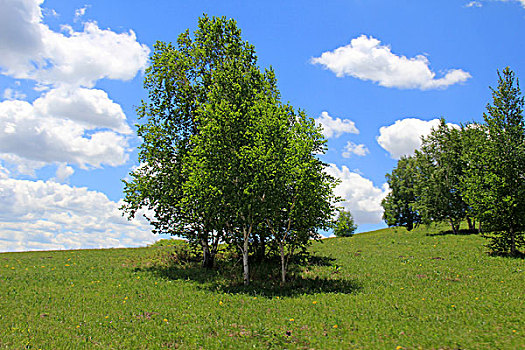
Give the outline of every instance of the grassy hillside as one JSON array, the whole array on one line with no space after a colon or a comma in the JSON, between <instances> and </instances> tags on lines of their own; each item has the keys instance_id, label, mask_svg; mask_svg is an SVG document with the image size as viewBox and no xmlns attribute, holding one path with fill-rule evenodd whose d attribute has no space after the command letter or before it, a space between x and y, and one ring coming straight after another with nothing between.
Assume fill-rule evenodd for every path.
<instances>
[{"instance_id":1,"label":"grassy hillside","mask_svg":"<svg viewBox=\"0 0 525 350\"><path fill-rule=\"evenodd\" d=\"M59 349L98 348L102 349L189 348L220 349L224 348L385 349L525 349L525 260L488 256L483 246L484 240L476 235L452 235L440 233L440 228L422 228L408 233L401 229L389 229L357 235L351 238L333 238L314 244L311 249L315 257L297 267L301 277L281 292L273 283L273 278L263 278L265 269L257 270L255 287L245 289L227 280L227 274L237 275L238 266L228 267L225 274L205 272L177 259L168 259L174 247L156 247L131 249L15 253L0 254L0 348Z\"/></svg>"}]
</instances>

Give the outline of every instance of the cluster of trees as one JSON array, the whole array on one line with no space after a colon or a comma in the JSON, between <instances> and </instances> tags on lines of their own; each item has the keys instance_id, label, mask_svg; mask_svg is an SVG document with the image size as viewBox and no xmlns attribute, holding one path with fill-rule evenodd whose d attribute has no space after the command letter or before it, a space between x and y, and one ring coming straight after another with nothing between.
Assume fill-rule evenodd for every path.
<instances>
[{"instance_id":1,"label":"cluster of trees","mask_svg":"<svg viewBox=\"0 0 525 350\"><path fill-rule=\"evenodd\" d=\"M521 95L518 79L509 67L498 73L498 87L492 90L493 104L488 104L483 123L474 123L456 127L446 124L444 119L428 136L423 138L421 149L415 152L414 156L401 158L392 173L386 176L392 192L383 200L384 219L389 226L404 226L409 230L421 223L448 221L456 234L459 229L459 224L464 220L468 221L469 229L474 230L476 220L482 233L491 239L490 247L495 252L515 255L519 253L518 249L525 246L525 124L523 112L524 99Z\"/></svg>"},{"instance_id":2,"label":"cluster of trees","mask_svg":"<svg viewBox=\"0 0 525 350\"><path fill-rule=\"evenodd\" d=\"M139 148L140 167L132 172L130 181L125 181L124 211L131 217L146 206L152 214L147 217L157 233L177 235L202 248L204 267L212 267L220 243L225 243L242 254L244 283L249 284L249 256L263 258L270 252L280 255L282 280L284 284L290 257L331 226L336 202L333 191L337 181L324 171L325 166L316 155L324 152L326 140L313 120L291 106L281 102L274 72L270 69L262 71L258 68L254 47L243 40L234 20L203 16L198 23L198 28L191 36L188 30L179 36L176 44L157 42L143 83L150 97L136 110L143 123L137 125L142 142Z\"/></svg>"}]
</instances>

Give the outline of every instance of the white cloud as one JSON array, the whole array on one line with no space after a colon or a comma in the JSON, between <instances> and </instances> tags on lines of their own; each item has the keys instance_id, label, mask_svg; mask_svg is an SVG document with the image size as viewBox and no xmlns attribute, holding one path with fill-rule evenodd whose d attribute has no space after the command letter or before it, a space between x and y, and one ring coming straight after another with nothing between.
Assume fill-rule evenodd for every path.
<instances>
[{"instance_id":1,"label":"white cloud","mask_svg":"<svg viewBox=\"0 0 525 350\"><path fill-rule=\"evenodd\" d=\"M0 102L0 159L18 166L18 172L31 174L38 168L50 163L67 163L76 164L83 168L122 165L128 158L128 142L124 135L132 134L121 106L111 100L106 92L98 89L87 89L103 78L126 80L131 79L146 66L149 50L146 46L138 43L133 32L119 34L107 29L100 29L95 22L85 22L83 31L76 32L69 26L63 26L64 33L55 32L42 22L43 16L41 6L43 0L0 0L0 65L3 74L16 78L33 79L42 95L32 103L21 100L24 96L10 89L4 90L4 97L10 101ZM84 15L85 7L77 11L77 15Z\"/></svg>"},{"instance_id":2,"label":"white cloud","mask_svg":"<svg viewBox=\"0 0 525 350\"><path fill-rule=\"evenodd\" d=\"M58 16L54 10L41 10L42 0L0 0L0 73L17 79L29 79L35 82L35 90L43 94L33 102L22 101L27 97L9 88L3 91L4 100L0 102L0 251L118 247L144 245L154 240L149 224L142 217L128 222L117 208L122 204L111 201L103 193L57 183L66 181L75 171L69 164L75 164L82 168L123 165L127 160L129 151L128 138L131 131L121 106L111 100L105 91L93 88L99 79L130 80L147 65L149 49L138 42L133 31L121 33L99 28L96 22L85 22L82 31L76 31L70 26L64 25L61 32L55 32L42 22L44 16ZM50 164L57 165L55 177L47 182L12 179L10 173L15 167L18 172L35 176L35 170ZM76 11L77 18L85 14L85 7Z\"/></svg>"},{"instance_id":3,"label":"white cloud","mask_svg":"<svg viewBox=\"0 0 525 350\"><path fill-rule=\"evenodd\" d=\"M4 68L3 73L16 78L32 79L45 84L59 85L63 83L88 87L92 87L96 81L105 78L123 80L130 80L141 70L146 66L149 53L147 46L138 43L134 31L119 34L107 29L100 29L96 22L86 22L82 32L76 32L69 26L63 26L65 33L54 32L46 25L42 23L42 11L40 7L42 0L0 0L0 58L0 66Z\"/></svg>"},{"instance_id":4,"label":"white cloud","mask_svg":"<svg viewBox=\"0 0 525 350\"><path fill-rule=\"evenodd\" d=\"M476 8L482 7L482 3L481 3L478 1L470 1L469 3L464 6L468 8L473 7L478 7Z\"/></svg>"},{"instance_id":5,"label":"white cloud","mask_svg":"<svg viewBox=\"0 0 525 350\"><path fill-rule=\"evenodd\" d=\"M324 110L319 118L315 119L316 124L320 125L323 130L323 134L326 138L339 137L344 133L359 134L359 131L356 127L354 122L348 119L333 118Z\"/></svg>"},{"instance_id":6,"label":"white cloud","mask_svg":"<svg viewBox=\"0 0 525 350\"><path fill-rule=\"evenodd\" d=\"M47 164L46 162L31 160L18 156L14 154L0 152L0 159L5 162L4 166L7 166L12 169L16 169L16 172L21 174L28 175L32 177L36 177L35 170L39 169L43 167Z\"/></svg>"},{"instance_id":7,"label":"white cloud","mask_svg":"<svg viewBox=\"0 0 525 350\"><path fill-rule=\"evenodd\" d=\"M0 157L8 161L26 160L34 162L45 163L64 162L77 164L83 168L92 167L99 167L104 164L112 166L124 165L128 158L128 142L123 136L112 131L102 130L96 130L96 126L70 119L57 118L48 114L49 110L43 109L37 104L38 100L33 105L24 101L5 101L0 103Z\"/></svg>"},{"instance_id":8,"label":"white cloud","mask_svg":"<svg viewBox=\"0 0 525 350\"><path fill-rule=\"evenodd\" d=\"M27 96L23 93L19 91L8 88L6 89L5 89L3 94L3 98L8 100L25 99Z\"/></svg>"},{"instance_id":9,"label":"white cloud","mask_svg":"<svg viewBox=\"0 0 525 350\"><path fill-rule=\"evenodd\" d=\"M127 220L118 209L121 204L109 200L104 194L84 188L77 188L53 182L19 180L0 178L0 251L11 251L123 247L143 246L154 241L155 237L151 232L149 224L139 215L132 221Z\"/></svg>"},{"instance_id":10,"label":"white cloud","mask_svg":"<svg viewBox=\"0 0 525 350\"><path fill-rule=\"evenodd\" d=\"M46 17L53 17L57 18L61 16L53 9L44 8L43 7L42 12L45 18Z\"/></svg>"},{"instance_id":11,"label":"white cloud","mask_svg":"<svg viewBox=\"0 0 525 350\"><path fill-rule=\"evenodd\" d=\"M26 0L0 0L0 8L3 8L0 12L0 66L10 67L11 70L16 71L29 62L30 58L38 56L43 47L42 37L39 25L42 16L40 6L43 0L38 1Z\"/></svg>"},{"instance_id":12,"label":"white cloud","mask_svg":"<svg viewBox=\"0 0 525 350\"><path fill-rule=\"evenodd\" d=\"M120 105L116 104L110 99L105 91L96 89L74 88L58 88L49 91L33 103L36 113L43 116L61 119L68 119L79 122L84 125L89 129L98 128L108 128L120 133L126 134L130 134L131 130L126 121L126 117Z\"/></svg>"},{"instance_id":13,"label":"white cloud","mask_svg":"<svg viewBox=\"0 0 525 350\"><path fill-rule=\"evenodd\" d=\"M67 163L60 163L57 168L56 173L54 180L58 182L64 182L74 173L74 169L66 164Z\"/></svg>"},{"instance_id":14,"label":"white cloud","mask_svg":"<svg viewBox=\"0 0 525 350\"><path fill-rule=\"evenodd\" d=\"M351 212L357 224L377 224L382 222L383 209L381 205L382 199L389 193L388 184L383 184L382 188L375 187L371 181L356 173L350 171L345 165L340 169L334 164L330 164L328 168L326 169L327 173L341 180L341 183L335 188L334 193L344 199L340 205Z\"/></svg>"},{"instance_id":15,"label":"white cloud","mask_svg":"<svg viewBox=\"0 0 525 350\"><path fill-rule=\"evenodd\" d=\"M5 179L9 178L9 176L10 172L0 164L0 179Z\"/></svg>"},{"instance_id":16,"label":"white cloud","mask_svg":"<svg viewBox=\"0 0 525 350\"><path fill-rule=\"evenodd\" d=\"M419 149L422 142L420 137L427 136L433 128L437 127L440 123L440 119L435 119L428 121L415 118L405 118L407 119L398 120L392 125L381 127L379 131L380 135L376 138L379 145L389 152L392 158L398 159L402 156L409 156L414 154L414 151ZM449 126L458 127L457 125L448 123Z\"/></svg>"},{"instance_id":17,"label":"white cloud","mask_svg":"<svg viewBox=\"0 0 525 350\"><path fill-rule=\"evenodd\" d=\"M506 2L517 2L521 4L521 6L525 8L525 0L497 0L495 1Z\"/></svg>"},{"instance_id":18,"label":"white cloud","mask_svg":"<svg viewBox=\"0 0 525 350\"><path fill-rule=\"evenodd\" d=\"M369 151L367 147L363 144L356 144L350 141L348 141L346 145L342 154L343 158L349 158L353 155L362 156L369 154Z\"/></svg>"},{"instance_id":19,"label":"white cloud","mask_svg":"<svg viewBox=\"0 0 525 350\"><path fill-rule=\"evenodd\" d=\"M419 89L423 90L440 88L444 88L450 85L466 81L471 76L468 72L458 69L448 70L443 78L436 78L436 74L430 70L427 56L421 55L411 58L392 53L389 46L383 45L375 38L364 35L351 40L349 45L337 48L333 51L324 52L321 56L310 60L314 64L320 64L335 73L337 77L350 76L363 80L369 80L375 82L384 87L392 87L404 89Z\"/></svg>"},{"instance_id":20,"label":"white cloud","mask_svg":"<svg viewBox=\"0 0 525 350\"><path fill-rule=\"evenodd\" d=\"M480 0L480 2L476 1L471 1L471 3L479 3L479 6L477 5L474 6L479 7L481 7L482 6L481 1L485 2L489 1L496 2L517 3L521 4L521 6L525 8L525 0ZM465 6L469 7L470 3Z\"/></svg>"},{"instance_id":21,"label":"white cloud","mask_svg":"<svg viewBox=\"0 0 525 350\"><path fill-rule=\"evenodd\" d=\"M79 18L85 15L87 8L91 6L88 5L85 5L85 6L76 10L75 11L75 17L78 18Z\"/></svg>"}]
</instances>

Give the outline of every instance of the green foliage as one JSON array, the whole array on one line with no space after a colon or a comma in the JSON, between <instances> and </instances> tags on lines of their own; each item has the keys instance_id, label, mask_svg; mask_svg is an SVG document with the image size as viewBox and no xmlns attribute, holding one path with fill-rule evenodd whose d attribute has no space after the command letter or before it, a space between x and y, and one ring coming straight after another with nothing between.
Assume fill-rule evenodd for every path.
<instances>
[{"instance_id":1,"label":"green foliage","mask_svg":"<svg viewBox=\"0 0 525 350\"><path fill-rule=\"evenodd\" d=\"M235 20L201 17L192 39L188 31L180 35L176 47L171 44L157 43L145 81L145 87L150 94L148 102L143 102L138 111L145 123L138 126L138 132L144 141L140 149L139 159L144 164L131 174L132 181L125 182L125 204L123 208L131 217L146 205L154 215L150 220L157 232L175 234L187 239L191 245L201 245L203 252L203 266L212 267L220 240L242 253L245 284L249 282L249 255L256 250L263 251L278 247L282 258L282 271L284 283L288 258L309 244L311 238L318 238L318 230L328 227L333 210L335 180L324 172L325 165L315 155L324 151L325 140L314 121L303 113L281 103L273 70L260 71L253 46L242 40Z\"/></svg>"},{"instance_id":2,"label":"green foliage","mask_svg":"<svg viewBox=\"0 0 525 350\"><path fill-rule=\"evenodd\" d=\"M415 161L416 167L415 175L417 178L415 182L415 190L416 196L415 207L421 216L423 222L429 223L434 222L448 221L451 225L453 231L457 233L459 229L459 223L467 217L468 207L462 196L460 183L465 167L465 162L463 158L463 147L460 130L447 125L441 118L440 125L427 136L422 139L421 151L416 151Z\"/></svg>"},{"instance_id":3,"label":"green foliage","mask_svg":"<svg viewBox=\"0 0 525 350\"><path fill-rule=\"evenodd\" d=\"M335 236L340 237L351 237L357 229L357 225L355 223L350 211L341 210L339 214L337 219L334 225L334 232Z\"/></svg>"},{"instance_id":4,"label":"green foliage","mask_svg":"<svg viewBox=\"0 0 525 350\"><path fill-rule=\"evenodd\" d=\"M325 140L320 130L311 118L307 118L302 111L296 114L290 106L286 106L282 125L279 130L288 130L276 141L268 142L272 147L272 154L283 159L278 161L264 160L262 165L264 177L261 181L264 185L263 200L264 223L268 228L272 238L272 243L277 250L281 258L281 270L282 283L286 281L286 272L289 260L298 249L302 249L310 244L312 240L321 238L317 230L327 229L332 225L331 218L335 210L333 190L336 183L334 179L324 172L325 164L318 159L316 154L324 152Z\"/></svg>"},{"instance_id":5,"label":"green foliage","mask_svg":"<svg viewBox=\"0 0 525 350\"><path fill-rule=\"evenodd\" d=\"M235 59L255 63L254 47L242 40L235 21L222 18L210 18L205 15L199 19L198 27L192 38L188 31L179 35L176 46L171 43L157 42L151 60L151 65L147 68L144 86L148 93L148 101L143 101L137 112L142 123L137 125L137 134L144 141L139 147L139 159L141 166L130 174L132 181L125 181L124 211L132 217L142 208L146 207L154 214L147 216L156 233L165 233L179 236L187 239L194 244L200 244L205 252L203 264L207 266L213 265L213 257L223 232L215 229L213 220L217 215L217 206L202 204L189 211L181 205L187 198L184 188L188 175L184 171L189 153L193 150L192 138L196 136L199 130L198 111L207 103L213 75L225 62ZM209 204L216 198L210 197Z\"/></svg>"},{"instance_id":6,"label":"green foliage","mask_svg":"<svg viewBox=\"0 0 525 350\"><path fill-rule=\"evenodd\" d=\"M492 90L493 103L487 105L487 111L484 115L485 124L472 126L467 134L469 147L465 157L469 162L463 182L465 197L476 216L481 222L483 231L491 237L491 246L496 253L509 253L516 255L520 246L525 246L524 236L525 230L525 179L523 175L525 171L525 125L523 113L524 99L521 95L518 81L513 72L507 66L500 75L498 71L498 87Z\"/></svg>"},{"instance_id":7,"label":"green foliage","mask_svg":"<svg viewBox=\"0 0 525 350\"><path fill-rule=\"evenodd\" d=\"M296 275L284 288L279 285L279 271L253 268L253 286L244 287L238 273L241 268L236 260L226 263L220 271L201 269L196 262L175 259L185 250L177 247L14 253L0 253L0 347L10 349L81 349L85 348L120 349L182 348L195 349L305 348L326 349L394 349L399 346L408 349L525 349L525 321L522 314L525 260L489 256L484 253L483 239L477 235L448 235L444 225L430 228L420 227L407 234L404 228L387 229L346 238L335 238L312 243L308 262L299 263Z\"/></svg>"},{"instance_id":8,"label":"green foliage","mask_svg":"<svg viewBox=\"0 0 525 350\"><path fill-rule=\"evenodd\" d=\"M154 243L149 246L152 247L171 247L176 246L185 245L188 243L187 242L183 240L171 239L161 239L154 242Z\"/></svg>"},{"instance_id":9,"label":"green foliage","mask_svg":"<svg viewBox=\"0 0 525 350\"><path fill-rule=\"evenodd\" d=\"M396 168L394 168L391 174L387 174L386 178L391 191L383 200L381 204L384 209L383 218L388 226L401 226L407 228L409 231L422 222L419 212L413 207L417 199L415 192L416 178L416 165L414 157L402 157L398 162Z\"/></svg>"},{"instance_id":10,"label":"green foliage","mask_svg":"<svg viewBox=\"0 0 525 350\"><path fill-rule=\"evenodd\" d=\"M449 127L442 118L440 125L422 140L421 150L416 152L416 156L401 159L391 175L387 173L387 179L392 190L382 203L385 210L383 217L389 226L405 226L410 230L414 224L420 222L431 223L447 221L451 224L453 232L458 233L460 221L467 219L471 231L475 231L475 218L479 223L484 236L490 239L489 247L493 253L502 254L520 255L519 249L525 246L525 178L525 123L523 113L524 99L521 95L518 81L513 72L507 66L499 76L498 88L492 89L493 103L488 105L483 124L474 123L457 128Z\"/></svg>"}]
</instances>

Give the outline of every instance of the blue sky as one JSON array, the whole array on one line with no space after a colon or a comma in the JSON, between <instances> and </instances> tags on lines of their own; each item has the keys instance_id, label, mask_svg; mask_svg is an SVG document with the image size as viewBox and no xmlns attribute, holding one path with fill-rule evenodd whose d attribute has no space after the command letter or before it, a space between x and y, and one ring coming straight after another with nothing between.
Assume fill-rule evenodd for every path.
<instances>
[{"instance_id":1,"label":"blue sky","mask_svg":"<svg viewBox=\"0 0 525 350\"><path fill-rule=\"evenodd\" d=\"M135 108L146 95L142 87L143 73L155 41L176 41L178 34L187 29L194 31L199 15L224 16L236 19L244 39L256 46L260 67L274 67L283 100L301 109L323 126L328 142L328 153L322 157L330 165L327 171L343 181L335 192L346 200L342 204L352 212L362 231L382 227L380 201L388 191L384 176L394 167L399 156L412 153L419 145L420 136L427 134L440 116L455 124L480 120L491 97L489 87L497 84L496 70L509 66L521 77L525 76L525 1L416 1L347 0L343 1L272 1L256 2L234 1L82 1L0 0L0 251L141 246L156 240L144 218L127 221L118 210L123 188L121 181L138 164L136 148L140 142L135 135Z\"/></svg>"}]
</instances>

